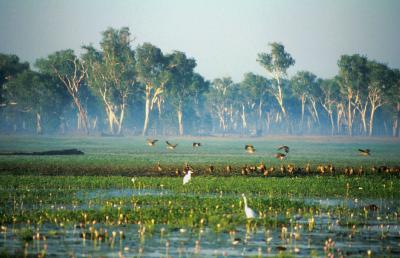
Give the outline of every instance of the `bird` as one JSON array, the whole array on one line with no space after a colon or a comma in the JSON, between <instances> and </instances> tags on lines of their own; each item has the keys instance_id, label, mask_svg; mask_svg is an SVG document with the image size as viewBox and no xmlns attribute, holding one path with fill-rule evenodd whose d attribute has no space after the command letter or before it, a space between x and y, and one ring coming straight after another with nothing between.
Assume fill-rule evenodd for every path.
<instances>
[{"instance_id":1,"label":"bird","mask_svg":"<svg viewBox=\"0 0 400 258\"><path fill-rule=\"evenodd\" d=\"M284 146L280 146L277 150L282 150L286 152L287 153L288 153L290 148L288 146L282 145Z\"/></svg>"},{"instance_id":2,"label":"bird","mask_svg":"<svg viewBox=\"0 0 400 258\"><path fill-rule=\"evenodd\" d=\"M226 171L227 173L231 173L232 169L233 168L229 165L226 166Z\"/></svg>"},{"instance_id":3,"label":"bird","mask_svg":"<svg viewBox=\"0 0 400 258\"><path fill-rule=\"evenodd\" d=\"M170 142L166 141L167 147L169 149L174 150L176 148L177 144L171 144Z\"/></svg>"},{"instance_id":4,"label":"bird","mask_svg":"<svg viewBox=\"0 0 400 258\"><path fill-rule=\"evenodd\" d=\"M150 138L146 140L147 144L147 145L151 146L151 147L155 145L158 140L159 139L150 139Z\"/></svg>"},{"instance_id":5,"label":"bird","mask_svg":"<svg viewBox=\"0 0 400 258\"><path fill-rule=\"evenodd\" d=\"M183 178L183 185L188 184L191 179L191 174L194 173L190 170L188 170L186 174Z\"/></svg>"},{"instance_id":6,"label":"bird","mask_svg":"<svg viewBox=\"0 0 400 258\"><path fill-rule=\"evenodd\" d=\"M251 219L256 218L256 214L253 209L252 209L247 205L247 201L246 197L244 193L242 193L242 195L244 202L245 207L244 208L245 214L247 219Z\"/></svg>"},{"instance_id":7,"label":"bird","mask_svg":"<svg viewBox=\"0 0 400 258\"><path fill-rule=\"evenodd\" d=\"M249 153L254 153L256 150L253 145L249 144L245 145L245 150Z\"/></svg>"},{"instance_id":8,"label":"bird","mask_svg":"<svg viewBox=\"0 0 400 258\"><path fill-rule=\"evenodd\" d=\"M193 142L192 146L194 147L192 148L200 147L201 145L201 143L199 142Z\"/></svg>"},{"instance_id":9,"label":"bird","mask_svg":"<svg viewBox=\"0 0 400 258\"><path fill-rule=\"evenodd\" d=\"M260 165L258 167L257 165L257 170L261 173L263 174L266 170L266 167L263 161L262 161Z\"/></svg>"},{"instance_id":10,"label":"bird","mask_svg":"<svg viewBox=\"0 0 400 258\"><path fill-rule=\"evenodd\" d=\"M273 156L276 156L274 157L280 160L283 160L286 156L286 154L281 153L277 153Z\"/></svg>"},{"instance_id":11,"label":"bird","mask_svg":"<svg viewBox=\"0 0 400 258\"><path fill-rule=\"evenodd\" d=\"M156 168L157 171L160 172L162 171L162 166L161 168L160 162L158 162Z\"/></svg>"},{"instance_id":12,"label":"bird","mask_svg":"<svg viewBox=\"0 0 400 258\"><path fill-rule=\"evenodd\" d=\"M361 155L365 156L369 156L370 154L370 149L358 149L358 151L359 151Z\"/></svg>"}]
</instances>

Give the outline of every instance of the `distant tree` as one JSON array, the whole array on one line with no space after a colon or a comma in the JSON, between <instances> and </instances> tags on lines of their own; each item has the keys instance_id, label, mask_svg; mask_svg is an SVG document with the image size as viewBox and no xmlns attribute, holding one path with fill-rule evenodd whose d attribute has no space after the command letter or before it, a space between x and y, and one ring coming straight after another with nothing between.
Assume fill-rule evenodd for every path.
<instances>
[{"instance_id":1,"label":"distant tree","mask_svg":"<svg viewBox=\"0 0 400 258\"><path fill-rule=\"evenodd\" d=\"M110 28L102 33L103 38L100 43L101 51L97 51L93 46L86 46L82 47L87 51L82 56L87 72L87 81L90 87L100 99L104 106L107 117L110 132L120 134L125 116L129 96L135 89L135 59L134 52L130 46L130 34L129 29L124 27L119 30Z\"/></svg>"},{"instance_id":2,"label":"distant tree","mask_svg":"<svg viewBox=\"0 0 400 258\"><path fill-rule=\"evenodd\" d=\"M54 82L51 77L28 70L26 70L19 74L6 85L7 97L9 101L15 103L14 108L18 110L21 113L28 113L35 117L36 123L35 122L36 134L43 134L43 124L47 124L47 128L56 127L59 123L62 112L65 106L70 100L69 96L66 95L66 91L61 85ZM56 123L50 124L53 121L57 121Z\"/></svg>"},{"instance_id":3,"label":"distant tree","mask_svg":"<svg viewBox=\"0 0 400 258\"><path fill-rule=\"evenodd\" d=\"M316 82L317 78L313 73L306 71L298 71L291 79L291 84L293 95L299 99L301 103L301 126L303 127L304 120L305 106L307 99L313 99L312 93L313 87L315 87ZM315 107L315 101L314 103L314 109Z\"/></svg>"},{"instance_id":4,"label":"distant tree","mask_svg":"<svg viewBox=\"0 0 400 258\"><path fill-rule=\"evenodd\" d=\"M149 43L145 43L137 47L136 52L136 67L137 77L138 81L142 83L145 87L145 115L143 129L143 135L147 134L149 123L150 117L150 113L153 108L153 106L156 102L160 102L160 98L164 91L165 85L169 78L168 71L166 71L167 61L160 49L156 47Z\"/></svg>"},{"instance_id":5,"label":"distant tree","mask_svg":"<svg viewBox=\"0 0 400 258\"><path fill-rule=\"evenodd\" d=\"M4 84L14 78L18 74L24 71L29 69L29 65L27 62L21 63L17 55L11 55L1 54L0 52L0 108L4 106L7 106L7 103L5 103L4 94Z\"/></svg>"},{"instance_id":6,"label":"distant tree","mask_svg":"<svg viewBox=\"0 0 400 258\"><path fill-rule=\"evenodd\" d=\"M195 96L197 90L196 88L200 84L193 83L194 75L194 69L196 66L196 61L191 58L187 58L183 52L175 51L166 57L168 60L169 79L167 85L167 93L172 104L176 109L178 121L179 135L184 135L183 118L183 112L186 105L190 105Z\"/></svg>"},{"instance_id":7,"label":"distant tree","mask_svg":"<svg viewBox=\"0 0 400 258\"><path fill-rule=\"evenodd\" d=\"M275 87L272 92L276 99L278 103L285 118L288 119L287 114L285 107L284 100L284 94L282 88L283 84L282 83L282 79L286 77L287 73L287 69L291 66L294 65L295 61L290 54L286 52L284 46L281 44L275 42L269 44L271 48L271 53L262 53L258 54L258 58L257 60L267 71L276 81Z\"/></svg>"},{"instance_id":8,"label":"distant tree","mask_svg":"<svg viewBox=\"0 0 400 258\"><path fill-rule=\"evenodd\" d=\"M74 104L77 109L79 117L79 122L81 122L84 130L89 135L89 125L87 112L84 106L82 105L80 97L80 89L83 84L84 79L86 74L86 68L76 55L75 55L73 50L69 49L67 50L58 51L50 55L46 58L38 59L35 64L39 69L41 73L49 75L57 78L66 88L68 92L72 98Z\"/></svg>"},{"instance_id":9,"label":"distant tree","mask_svg":"<svg viewBox=\"0 0 400 258\"><path fill-rule=\"evenodd\" d=\"M387 101L391 107L394 113L393 126L393 136L398 138L399 137L400 137L400 87L400 70L398 69L395 69L391 70L391 82L386 94L385 97Z\"/></svg>"},{"instance_id":10,"label":"distant tree","mask_svg":"<svg viewBox=\"0 0 400 258\"><path fill-rule=\"evenodd\" d=\"M389 84L393 83L392 78L393 80L392 72L386 65L379 63L375 61L369 61L368 64L369 77L368 84L368 98L370 106L369 132L369 136L372 136L373 132L374 124L374 117L376 110L384 104L386 100L384 96L389 89L391 85Z\"/></svg>"},{"instance_id":11,"label":"distant tree","mask_svg":"<svg viewBox=\"0 0 400 258\"><path fill-rule=\"evenodd\" d=\"M213 81L212 85L208 94L208 101L211 108L212 112L216 114L219 122L219 125L225 135L228 127L228 123L227 118L228 120L229 104L229 90L233 87L234 83L230 77L225 77L223 78L218 78Z\"/></svg>"},{"instance_id":12,"label":"distant tree","mask_svg":"<svg viewBox=\"0 0 400 258\"><path fill-rule=\"evenodd\" d=\"M338 105L337 97L339 96L339 87L338 82L334 79L329 79L325 80L322 80L319 85L320 85L321 93L319 100L321 105L328 114L329 119L331 124L331 135L334 135L335 128L335 124L333 114L335 105Z\"/></svg>"},{"instance_id":13,"label":"distant tree","mask_svg":"<svg viewBox=\"0 0 400 258\"><path fill-rule=\"evenodd\" d=\"M346 55L342 55L338 61L339 71L339 77L341 92L345 97L347 110L346 110L348 133L351 137L353 134L353 125L355 113L357 109L360 113L364 131L366 132L366 117L367 105L368 103L365 97L366 90L368 83L368 74L367 59L364 57L357 54L350 56Z\"/></svg>"},{"instance_id":14,"label":"distant tree","mask_svg":"<svg viewBox=\"0 0 400 258\"><path fill-rule=\"evenodd\" d=\"M271 81L264 77L253 73L246 73L242 82L241 83L241 87L242 91L247 92L250 96L251 101L257 105L258 105L257 120L257 125L256 130L262 130L262 123L264 111L264 108L266 104L268 96L271 94Z\"/></svg>"}]
</instances>

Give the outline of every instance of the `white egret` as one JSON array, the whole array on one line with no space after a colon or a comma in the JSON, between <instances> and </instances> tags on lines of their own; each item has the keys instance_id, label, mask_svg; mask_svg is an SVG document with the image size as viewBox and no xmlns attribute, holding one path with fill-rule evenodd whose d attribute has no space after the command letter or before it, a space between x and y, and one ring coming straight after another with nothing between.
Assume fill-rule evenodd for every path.
<instances>
[{"instance_id":1,"label":"white egret","mask_svg":"<svg viewBox=\"0 0 400 258\"><path fill-rule=\"evenodd\" d=\"M256 218L257 215L256 214L253 209L252 210L249 206L248 208L247 202L247 198L246 198L244 193L243 192L242 196L244 200L244 204L245 206L244 208L246 216L247 219L251 219Z\"/></svg>"},{"instance_id":2,"label":"white egret","mask_svg":"<svg viewBox=\"0 0 400 258\"><path fill-rule=\"evenodd\" d=\"M189 169L183 179L183 185L188 184L191 179L191 174L194 173L190 170Z\"/></svg>"}]
</instances>

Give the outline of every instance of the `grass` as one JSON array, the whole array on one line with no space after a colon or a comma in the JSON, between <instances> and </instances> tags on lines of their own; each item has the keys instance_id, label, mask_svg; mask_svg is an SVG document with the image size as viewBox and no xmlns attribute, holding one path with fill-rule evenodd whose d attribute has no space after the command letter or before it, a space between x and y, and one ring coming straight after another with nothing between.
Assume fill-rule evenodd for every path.
<instances>
[{"instance_id":1,"label":"grass","mask_svg":"<svg viewBox=\"0 0 400 258\"><path fill-rule=\"evenodd\" d=\"M154 147L150 147L145 144L145 139L141 137L112 138L104 137L58 137L0 136L0 148L0 152L25 151L42 151L56 149L78 148L86 153L82 156L0 156L0 173L5 174L75 175L172 175L177 168L181 168L185 162L189 162L199 174L204 173L208 165L214 165L216 174L222 174L226 165L231 165L233 169L233 174L240 174L240 169L245 165L258 164L263 160L267 166L277 166L290 163L303 168L308 162L315 167L320 164L334 164L338 169L348 166L369 168L374 165L398 166L400 162L400 145L397 139L329 137L278 137L252 138L173 138L168 140L179 144L175 151L167 150L162 140ZM287 159L283 162L276 160L273 156L278 146L283 144L289 145L291 149ZM244 150L244 144L253 143L257 150L255 154L247 154ZM372 156L364 157L358 154L357 148L368 148L372 150ZM199 140L204 146L194 150L191 143ZM163 169L162 174L155 170L155 166L159 161Z\"/></svg>"}]
</instances>

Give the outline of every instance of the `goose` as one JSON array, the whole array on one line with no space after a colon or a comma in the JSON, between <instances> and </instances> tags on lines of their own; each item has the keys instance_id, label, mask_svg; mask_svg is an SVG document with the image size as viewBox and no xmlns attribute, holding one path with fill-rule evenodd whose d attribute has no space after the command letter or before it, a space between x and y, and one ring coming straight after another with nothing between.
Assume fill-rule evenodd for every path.
<instances>
[{"instance_id":1,"label":"goose","mask_svg":"<svg viewBox=\"0 0 400 258\"><path fill-rule=\"evenodd\" d=\"M155 145L158 140L159 139L150 139L150 138L146 140L148 146L152 146L151 147Z\"/></svg>"},{"instance_id":2,"label":"goose","mask_svg":"<svg viewBox=\"0 0 400 258\"><path fill-rule=\"evenodd\" d=\"M201 145L201 143L199 142L193 142L192 146L194 147L192 148L200 147Z\"/></svg>"},{"instance_id":3,"label":"goose","mask_svg":"<svg viewBox=\"0 0 400 258\"><path fill-rule=\"evenodd\" d=\"M253 209L250 209L252 208L248 207L247 203L247 199L244 193L242 195L244 202L244 206L245 204L244 208L245 214L247 219L251 219L256 218L256 214Z\"/></svg>"},{"instance_id":4,"label":"goose","mask_svg":"<svg viewBox=\"0 0 400 258\"><path fill-rule=\"evenodd\" d=\"M290 148L288 146L282 145L284 146L280 146L277 150L282 150L286 152L287 153L288 153Z\"/></svg>"},{"instance_id":5,"label":"goose","mask_svg":"<svg viewBox=\"0 0 400 258\"><path fill-rule=\"evenodd\" d=\"M359 151L361 155L365 156L369 156L370 154L370 149L358 149L358 151Z\"/></svg>"},{"instance_id":6,"label":"goose","mask_svg":"<svg viewBox=\"0 0 400 258\"><path fill-rule=\"evenodd\" d=\"M273 156L276 156L274 157L280 160L283 160L286 156L286 154L281 153L277 153Z\"/></svg>"},{"instance_id":7,"label":"goose","mask_svg":"<svg viewBox=\"0 0 400 258\"><path fill-rule=\"evenodd\" d=\"M188 184L191 179L191 174L194 173L190 170L189 169L183 179L183 185Z\"/></svg>"},{"instance_id":8,"label":"goose","mask_svg":"<svg viewBox=\"0 0 400 258\"><path fill-rule=\"evenodd\" d=\"M253 145L249 144L245 145L245 150L249 153L254 153L256 150Z\"/></svg>"},{"instance_id":9,"label":"goose","mask_svg":"<svg viewBox=\"0 0 400 258\"><path fill-rule=\"evenodd\" d=\"M166 140L167 148L173 150L176 148L177 144L172 144L167 141Z\"/></svg>"}]
</instances>

